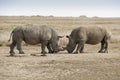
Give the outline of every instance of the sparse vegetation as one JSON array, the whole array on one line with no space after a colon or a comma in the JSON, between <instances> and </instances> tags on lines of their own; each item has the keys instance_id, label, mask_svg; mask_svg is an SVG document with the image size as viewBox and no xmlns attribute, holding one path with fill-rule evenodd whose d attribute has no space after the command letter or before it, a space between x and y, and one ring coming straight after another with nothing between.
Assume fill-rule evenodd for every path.
<instances>
[{"instance_id":1,"label":"sparse vegetation","mask_svg":"<svg viewBox=\"0 0 120 80\"><path fill-rule=\"evenodd\" d=\"M48 25L56 30L59 34L60 35L64 35L64 36L69 34L73 28L81 26L86 26L101 25L110 29L114 37L115 36L119 36L120 26L119 28L120 24L120 18L100 18L96 17L92 18L88 18L84 15L83 15L79 17L59 17L43 16L8 16L10 17L6 16L0 16L0 37L1 37L0 41L0 45L7 44L8 44L7 41L9 37L10 33L13 29L14 28L20 25L29 24L44 24ZM111 41L115 43L116 42L118 43L120 40L120 38L118 37L117 37L112 40ZM64 42L60 42L60 43L65 44L66 41L62 40L60 40ZM83 18L84 17L86 18Z\"/></svg>"},{"instance_id":2,"label":"sparse vegetation","mask_svg":"<svg viewBox=\"0 0 120 80\"><path fill-rule=\"evenodd\" d=\"M81 17L63 17L43 16L1 16L0 19L0 80L120 80L120 18L98 18L100 17L89 18L85 16ZM39 46L29 46L31 45L25 46L28 44L23 43L23 47L24 51L27 54L18 54L18 52L15 48L16 53L14 57L10 57L9 54L9 47L5 47L9 45L8 40L10 36L10 32L16 27L20 25L24 25L25 24L46 24L48 25L57 31L59 35L64 36L69 35L72 30L73 29L80 26L85 26L102 25L102 26L107 28L111 30L112 36L109 46L109 53L107 54L97 53L97 52L100 48L100 44L96 45L89 45L85 44L85 53L81 54L69 54L65 51L57 53L59 54L53 53L55 54L49 54L48 53L46 57L39 56L42 54L38 54L42 51L41 50ZM68 39L65 37L61 39L60 40L59 44L63 46L67 44Z\"/></svg>"}]
</instances>

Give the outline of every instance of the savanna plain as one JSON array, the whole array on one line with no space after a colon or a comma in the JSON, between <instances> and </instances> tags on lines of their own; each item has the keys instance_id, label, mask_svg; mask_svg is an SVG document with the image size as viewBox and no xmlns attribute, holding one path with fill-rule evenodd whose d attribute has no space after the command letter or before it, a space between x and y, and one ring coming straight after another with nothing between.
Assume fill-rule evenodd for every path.
<instances>
[{"instance_id":1,"label":"savanna plain","mask_svg":"<svg viewBox=\"0 0 120 80\"><path fill-rule=\"evenodd\" d=\"M85 17L64 17L44 16L0 16L0 80L120 80L120 18L107 18L91 17L93 18ZM69 35L72 30L80 26L95 26L100 25L110 30L112 34L111 40L109 42L109 46L108 53L97 53L100 48L100 44L94 45L90 45L86 44L84 49L85 53L74 54L70 54L66 51L62 51L58 53L51 54L47 54L47 56L39 56L41 55L41 51L40 44L36 45L30 45L26 44L23 42L22 46L25 53L26 54L18 54L18 52L16 48L15 49L16 54L13 57L9 56L9 46L11 42L8 42L9 37L11 32L14 28L18 26L24 25L27 24L37 24L42 25L40 24L45 24L56 30L59 35L64 36ZM68 39L66 37L61 38L58 44L64 47L68 43Z\"/></svg>"}]
</instances>

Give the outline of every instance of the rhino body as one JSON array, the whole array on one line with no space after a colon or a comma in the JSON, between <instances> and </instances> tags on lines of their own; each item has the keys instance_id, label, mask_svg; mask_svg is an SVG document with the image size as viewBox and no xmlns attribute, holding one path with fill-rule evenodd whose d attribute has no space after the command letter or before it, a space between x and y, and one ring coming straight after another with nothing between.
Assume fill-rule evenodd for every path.
<instances>
[{"instance_id":1,"label":"rhino body","mask_svg":"<svg viewBox=\"0 0 120 80\"><path fill-rule=\"evenodd\" d=\"M77 45L77 48L75 52L76 53L80 53L78 52L83 53L84 51L83 52L84 47L85 42L86 44L90 44L94 45L100 43L101 43L101 50L100 48L99 52L102 53L108 52L108 40L110 39L110 35L108 31L106 30L108 29L106 29L101 26L95 26L93 27L80 27L75 29L71 32L70 36L66 36L69 40L69 42L66 48L66 50L70 53L72 53L76 47Z\"/></svg>"},{"instance_id":2,"label":"rhino body","mask_svg":"<svg viewBox=\"0 0 120 80\"><path fill-rule=\"evenodd\" d=\"M21 53L24 53L21 46L22 41L26 42L25 43L33 45L41 43L41 46L42 52L41 52L44 56L46 52L45 49L46 45L47 46L49 53L57 52L60 51L60 47L58 45L58 41L60 37L56 32L57 31L55 31L51 28L45 25L32 25L28 24L28 25L16 27L11 33L12 38L12 42L10 46L10 55L12 56L14 53L14 48L16 45L19 52L19 53L23 54Z\"/></svg>"}]
</instances>

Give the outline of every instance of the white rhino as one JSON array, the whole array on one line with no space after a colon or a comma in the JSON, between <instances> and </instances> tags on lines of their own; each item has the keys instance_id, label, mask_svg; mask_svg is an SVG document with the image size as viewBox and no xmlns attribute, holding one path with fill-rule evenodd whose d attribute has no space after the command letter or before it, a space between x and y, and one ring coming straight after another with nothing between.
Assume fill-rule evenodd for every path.
<instances>
[{"instance_id":1,"label":"white rhino","mask_svg":"<svg viewBox=\"0 0 120 80\"><path fill-rule=\"evenodd\" d=\"M85 42L86 44L90 44L94 45L100 43L101 41L101 50L100 48L99 53L103 53L107 52L108 54L108 41L110 38L110 34L108 33L110 33L107 29L102 27L103 26L95 26L91 27L80 27L73 30L72 31L70 35L71 36L65 36L69 39L69 43L67 44L66 51L67 49L68 53L72 53L76 47L77 45L77 48L75 52L73 53L80 53L78 52L82 53L85 52L83 51Z\"/></svg>"},{"instance_id":2,"label":"white rhino","mask_svg":"<svg viewBox=\"0 0 120 80\"><path fill-rule=\"evenodd\" d=\"M12 35L12 42L10 46L10 55L13 56L14 54L14 47L17 46L17 49L20 51L18 52L22 54L24 53L21 46L22 41L26 42L25 43L33 45L41 43L41 47L43 56L45 56L46 51L45 50L46 45L49 51L49 53L57 52L63 49L59 46L58 45L59 38L61 38L61 36L58 36L57 32L55 31L51 28L45 25L37 25L27 24L27 25L16 27L11 33L11 35L9 41L10 41Z\"/></svg>"}]
</instances>

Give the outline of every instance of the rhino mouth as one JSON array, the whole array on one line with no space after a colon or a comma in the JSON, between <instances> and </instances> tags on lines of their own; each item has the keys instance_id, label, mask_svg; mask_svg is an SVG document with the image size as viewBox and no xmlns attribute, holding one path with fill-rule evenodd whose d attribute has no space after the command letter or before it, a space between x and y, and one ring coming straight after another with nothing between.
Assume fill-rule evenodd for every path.
<instances>
[{"instance_id":1,"label":"rhino mouth","mask_svg":"<svg viewBox=\"0 0 120 80\"><path fill-rule=\"evenodd\" d=\"M65 49L63 47L59 46L58 47L58 51L64 51Z\"/></svg>"},{"instance_id":2,"label":"rhino mouth","mask_svg":"<svg viewBox=\"0 0 120 80\"><path fill-rule=\"evenodd\" d=\"M60 51L64 51L65 49L63 47L59 46L57 47L59 48L53 49L52 53L56 53Z\"/></svg>"},{"instance_id":3,"label":"rhino mouth","mask_svg":"<svg viewBox=\"0 0 120 80\"><path fill-rule=\"evenodd\" d=\"M72 53L72 51L68 51L68 53Z\"/></svg>"},{"instance_id":4,"label":"rhino mouth","mask_svg":"<svg viewBox=\"0 0 120 80\"><path fill-rule=\"evenodd\" d=\"M72 53L74 49L73 50L68 48L69 47L62 47L64 52L64 50L67 50L68 53Z\"/></svg>"},{"instance_id":5,"label":"rhino mouth","mask_svg":"<svg viewBox=\"0 0 120 80\"><path fill-rule=\"evenodd\" d=\"M72 50L68 50L67 49L68 53L72 53L74 51Z\"/></svg>"}]
</instances>

